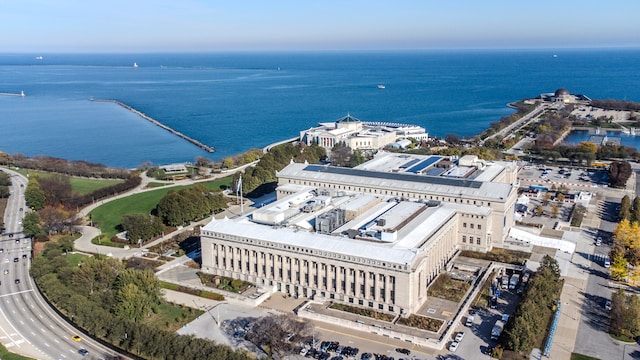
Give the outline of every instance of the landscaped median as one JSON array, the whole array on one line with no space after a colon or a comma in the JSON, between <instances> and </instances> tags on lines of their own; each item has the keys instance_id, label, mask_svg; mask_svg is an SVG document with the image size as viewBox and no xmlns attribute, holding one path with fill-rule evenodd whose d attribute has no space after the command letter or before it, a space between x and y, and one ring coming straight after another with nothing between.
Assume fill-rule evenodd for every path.
<instances>
[{"instance_id":1,"label":"landscaped median","mask_svg":"<svg viewBox=\"0 0 640 360\"><path fill-rule=\"evenodd\" d=\"M204 290L196 289L176 284L163 281L160 281L160 286L165 289L170 290L186 293L192 295L201 297L217 301L224 301L225 297L222 295L217 293L211 292Z\"/></svg>"}]
</instances>

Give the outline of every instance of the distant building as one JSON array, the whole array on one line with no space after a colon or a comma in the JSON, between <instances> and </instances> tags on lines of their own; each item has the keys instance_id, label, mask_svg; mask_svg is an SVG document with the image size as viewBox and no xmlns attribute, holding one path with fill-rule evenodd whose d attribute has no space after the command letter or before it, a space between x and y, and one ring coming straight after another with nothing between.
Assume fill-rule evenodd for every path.
<instances>
[{"instance_id":1,"label":"distant building","mask_svg":"<svg viewBox=\"0 0 640 360\"><path fill-rule=\"evenodd\" d=\"M545 93L540 95L536 100L540 100L550 102L575 103L587 103L591 101L591 99L585 95L581 94L571 94L567 89L563 88L559 88L553 93Z\"/></svg>"},{"instance_id":2,"label":"distant building","mask_svg":"<svg viewBox=\"0 0 640 360\"><path fill-rule=\"evenodd\" d=\"M424 128L415 125L380 122L364 122L350 115L348 115L332 123L321 123L319 127L309 129L300 132L300 141L308 145L315 143L329 150L340 143L355 150L377 150L395 142L399 139L415 138L417 140L428 140L428 135Z\"/></svg>"}]
</instances>

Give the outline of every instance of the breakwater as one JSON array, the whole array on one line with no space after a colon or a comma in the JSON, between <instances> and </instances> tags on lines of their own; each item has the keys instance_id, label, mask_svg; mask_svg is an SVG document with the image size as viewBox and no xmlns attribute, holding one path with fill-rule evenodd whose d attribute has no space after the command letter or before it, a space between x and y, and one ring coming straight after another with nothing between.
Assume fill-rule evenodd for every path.
<instances>
[{"instance_id":1,"label":"breakwater","mask_svg":"<svg viewBox=\"0 0 640 360\"><path fill-rule=\"evenodd\" d=\"M25 96L24 91L19 92L21 93L0 93L0 96L10 96L23 97Z\"/></svg>"},{"instance_id":2,"label":"breakwater","mask_svg":"<svg viewBox=\"0 0 640 360\"><path fill-rule=\"evenodd\" d=\"M160 122L145 114L126 104L116 100L104 99L95 99L91 98L90 101L101 102L106 102L113 103L122 107L128 110L155 125L160 127L181 138L189 142L210 153L215 152L214 148L204 144L203 143L184 134Z\"/></svg>"}]
</instances>

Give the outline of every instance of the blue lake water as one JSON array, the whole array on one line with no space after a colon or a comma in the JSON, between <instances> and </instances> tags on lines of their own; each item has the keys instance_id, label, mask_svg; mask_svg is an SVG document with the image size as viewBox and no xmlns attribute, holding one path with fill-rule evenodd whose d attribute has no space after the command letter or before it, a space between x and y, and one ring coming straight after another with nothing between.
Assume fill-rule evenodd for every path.
<instances>
[{"instance_id":1,"label":"blue lake water","mask_svg":"<svg viewBox=\"0 0 640 360\"><path fill-rule=\"evenodd\" d=\"M41 154L75 160L86 160L119 167L134 167L145 162L156 164L192 161L199 156L217 159L298 135L300 130L350 114L364 121L391 121L422 125L431 135L442 136L452 133L467 137L479 133L491 123L512 112L505 104L564 87L595 99L614 98L640 102L640 49L630 50L433 51L409 52L174 54L92 54L0 54L0 92L18 93L23 89L25 98L0 96L1 151L32 156ZM122 101L165 124L216 149L216 153L210 154L116 105L88 101L90 97ZM36 60L35 55L42 55L44 60ZM386 89L378 89L377 84L384 84Z\"/></svg>"},{"instance_id":2,"label":"blue lake water","mask_svg":"<svg viewBox=\"0 0 640 360\"><path fill-rule=\"evenodd\" d=\"M640 134L634 136L617 131L601 131L599 135L605 135L610 138L620 138L621 145L633 147L640 149ZM588 140L591 135L595 135L595 133L584 130L573 130L565 140L564 143L571 144L575 145Z\"/></svg>"}]
</instances>

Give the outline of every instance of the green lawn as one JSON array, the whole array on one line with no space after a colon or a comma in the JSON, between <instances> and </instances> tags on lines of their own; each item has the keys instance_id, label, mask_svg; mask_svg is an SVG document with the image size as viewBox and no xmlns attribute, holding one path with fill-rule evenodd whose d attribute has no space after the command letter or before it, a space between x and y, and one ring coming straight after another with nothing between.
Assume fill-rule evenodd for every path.
<instances>
[{"instance_id":1,"label":"green lawn","mask_svg":"<svg viewBox=\"0 0 640 360\"><path fill-rule=\"evenodd\" d=\"M117 227L121 222L122 217L127 214L139 213L144 214L150 214L164 196L171 190L179 191L190 186L176 186L174 187L166 187L151 191L136 194L109 202L94 209L91 213L93 221L99 224L100 229L107 239L109 239L118 233ZM221 186L230 186L232 177L228 177L214 181L198 183L212 190L219 190Z\"/></svg>"},{"instance_id":2,"label":"green lawn","mask_svg":"<svg viewBox=\"0 0 640 360\"><path fill-rule=\"evenodd\" d=\"M74 253L70 253L66 255L67 262L75 267L87 257L86 255Z\"/></svg>"},{"instance_id":3,"label":"green lawn","mask_svg":"<svg viewBox=\"0 0 640 360\"><path fill-rule=\"evenodd\" d=\"M0 346L0 359L7 360L33 360L32 358L26 357L16 354L9 352L1 343Z\"/></svg>"},{"instance_id":4,"label":"green lawn","mask_svg":"<svg viewBox=\"0 0 640 360\"><path fill-rule=\"evenodd\" d=\"M124 180L120 179L92 179L76 177L69 177L71 186L73 191L79 194L87 194L92 192L98 189L110 186L124 182ZM56 174L45 172L25 169L21 169L17 171L26 177L33 176L37 176L41 178L50 177Z\"/></svg>"},{"instance_id":5,"label":"green lawn","mask_svg":"<svg viewBox=\"0 0 640 360\"><path fill-rule=\"evenodd\" d=\"M158 312L148 319L147 321L153 325L171 331L176 331L184 325L192 321L205 312L201 310L182 306L171 303L163 303L158 308Z\"/></svg>"}]
</instances>

